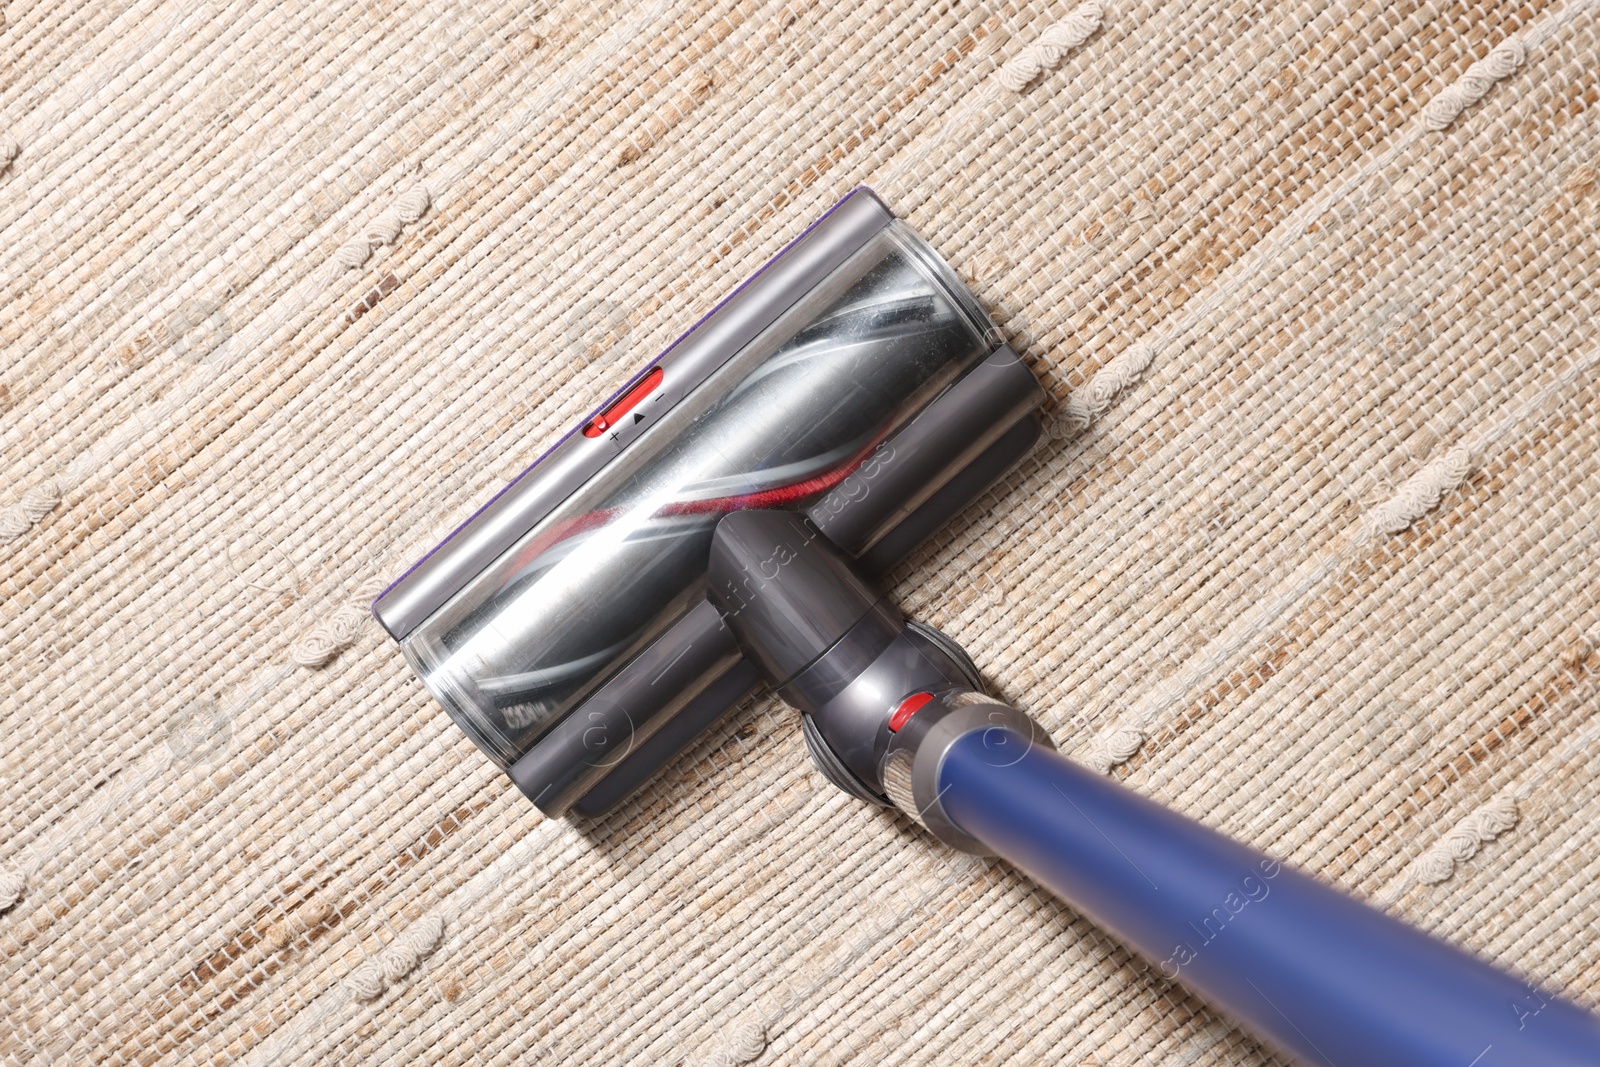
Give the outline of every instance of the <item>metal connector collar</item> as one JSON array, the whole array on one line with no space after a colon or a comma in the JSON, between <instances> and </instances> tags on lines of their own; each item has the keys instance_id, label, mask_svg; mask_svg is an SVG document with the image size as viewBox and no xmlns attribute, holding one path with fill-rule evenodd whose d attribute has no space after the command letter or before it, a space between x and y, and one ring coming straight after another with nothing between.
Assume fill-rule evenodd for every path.
<instances>
[{"instance_id":1,"label":"metal connector collar","mask_svg":"<svg viewBox=\"0 0 1600 1067\"><path fill-rule=\"evenodd\" d=\"M986 744L992 751L997 767L1018 761L1030 745L1056 746L1043 728L1021 712L973 690L945 690L915 712L891 738L880 772L886 793L897 808L920 823L940 841L960 851L976 855L990 855L994 853L958 827L946 814L938 796L938 775L944 756L957 740L978 730L991 732Z\"/></svg>"}]
</instances>

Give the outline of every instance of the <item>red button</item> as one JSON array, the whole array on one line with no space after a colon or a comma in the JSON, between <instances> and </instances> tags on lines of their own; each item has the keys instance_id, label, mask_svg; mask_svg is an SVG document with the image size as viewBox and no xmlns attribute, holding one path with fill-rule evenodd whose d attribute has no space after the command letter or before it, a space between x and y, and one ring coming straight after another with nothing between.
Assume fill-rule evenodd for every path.
<instances>
[{"instance_id":1,"label":"red button","mask_svg":"<svg viewBox=\"0 0 1600 1067\"><path fill-rule=\"evenodd\" d=\"M932 694L925 692L919 692L905 698L898 706L891 715L888 726L891 732L897 732L913 714L925 705L932 699Z\"/></svg>"},{"instance_id":2,"label":"red button","mask_svg":"<svg viewBox=\"0 0 1600 1067\"><path fill-rule=\"evenodd\" d=\"M657 366L604 411L584 426L583 435L592 438L598 437L606 430L614 425L646 396L660 385L663 378L663 370ZM642 421L643 416L636 416L635 421Z\"/></svg>"}]
</instances>

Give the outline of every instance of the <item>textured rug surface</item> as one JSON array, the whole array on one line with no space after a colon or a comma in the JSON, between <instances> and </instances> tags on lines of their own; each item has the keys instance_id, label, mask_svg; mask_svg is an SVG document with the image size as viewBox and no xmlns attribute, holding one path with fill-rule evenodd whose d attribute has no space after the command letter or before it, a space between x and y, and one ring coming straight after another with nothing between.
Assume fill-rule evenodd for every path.
<instances>
[{"instance_id":1,"label":"textured rug surface","mask_svg":"<svg viewBox=\"0 0 1600 1067\"><path fill-rule=\"evenodd\" d=\"M763 692L744 703L611 819L587 826L543 819L450 723L364 608L371 596L844 191L869 183L966 277L1051 392L1048 439L1008 480L892 575L900 605L965 643L998 692L1045 723L1064 750L1139 790L1593 1006L1600 995L1600 710L1600 2L1559 2L848 4L719 0L646 4L172 0L4 4L0 92L0 1062L7 1064L1270 1064L1270 1053L1003 864L958 861L905 821L837 793L809 766L794 713Z\"/></svg>"}]
</instances>

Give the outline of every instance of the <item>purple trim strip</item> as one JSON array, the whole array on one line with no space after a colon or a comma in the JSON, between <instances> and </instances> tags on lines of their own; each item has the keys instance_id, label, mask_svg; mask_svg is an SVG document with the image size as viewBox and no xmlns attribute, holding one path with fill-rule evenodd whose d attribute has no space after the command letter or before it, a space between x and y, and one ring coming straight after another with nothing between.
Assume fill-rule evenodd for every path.
<instances>
[{"instance_id":1,"label":"purple trim strip","mask_svg":"<svg viewBox=\"0 0 1600 1067\"><path fill-rule=\"evenodd\" d=\"M444 548L486 510L538 467L545 459L658 365L660 361L715 315L730 301L782 258L802 240L847 202L858 195L869 195L882 204L881 198L867 185L859 185L845 195L730 292L611 395L601 402L478 509L415 562L372 601L369 610L376 620L376 604L430 558ZM888 215L894 213L883 205Z\"/></svg>"}]
</instances>

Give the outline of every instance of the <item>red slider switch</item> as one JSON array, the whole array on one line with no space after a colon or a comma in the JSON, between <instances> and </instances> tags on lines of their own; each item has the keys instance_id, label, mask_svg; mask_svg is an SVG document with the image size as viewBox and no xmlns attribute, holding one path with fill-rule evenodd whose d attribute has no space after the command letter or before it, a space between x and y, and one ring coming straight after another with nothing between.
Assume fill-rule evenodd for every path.
<instances>
[{"instance_id":1,"label":"red slider switch","mask_svg":"<svg viewBox=\"0 0 1600 1067\"><path fill-rule=\"evenodd\" d=\"M659 386L663 378L663 370L658 367L653 369L612 404L582 427L585 437L597 438L613 426L642 400ZM644 415L635 415L635 422L643 421Z\"/></svg>"}]
</instances>

